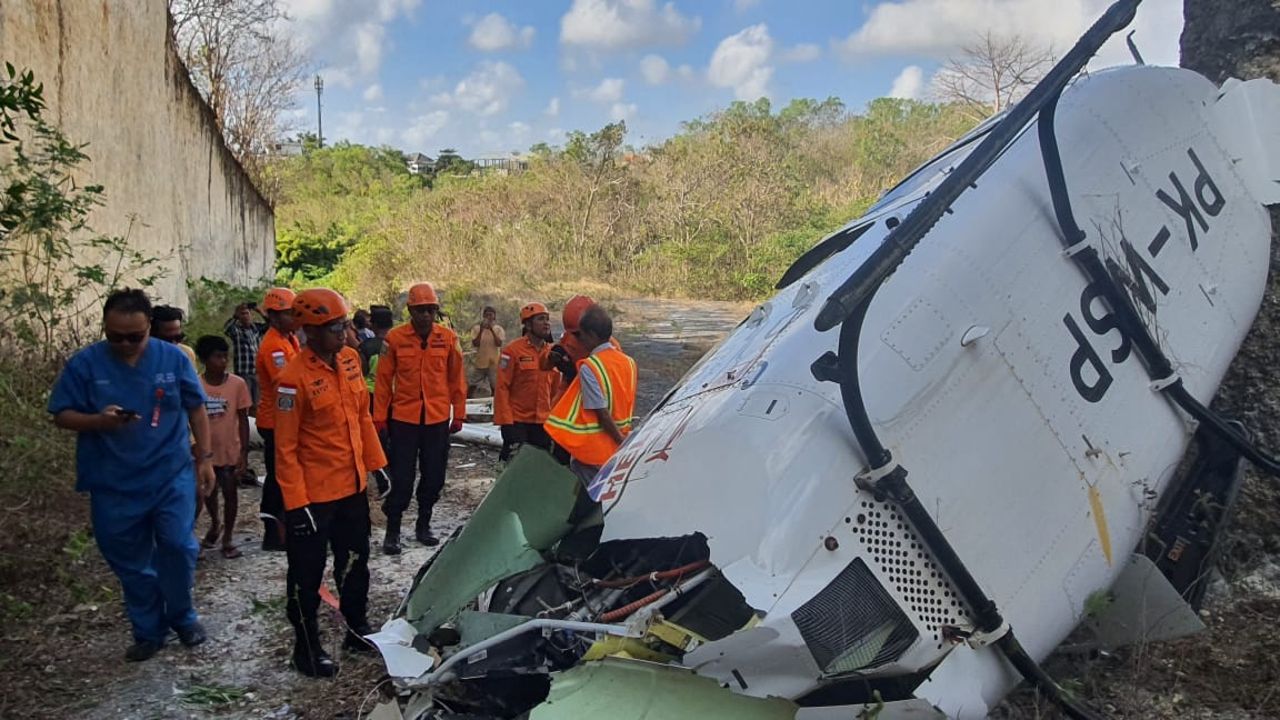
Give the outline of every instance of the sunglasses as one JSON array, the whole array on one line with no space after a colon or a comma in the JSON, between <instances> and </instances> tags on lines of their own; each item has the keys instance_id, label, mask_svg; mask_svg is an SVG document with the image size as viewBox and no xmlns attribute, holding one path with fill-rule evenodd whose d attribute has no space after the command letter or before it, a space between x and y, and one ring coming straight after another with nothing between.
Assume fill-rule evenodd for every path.
<instances>
[{"instance_id":1,"label":"sunglasses","mask_svg":"<svg viewBox=\"0 0 1280 720\"><path fill-rule=\"evenodd\" d=\"M160 339L173 344L177 344L183 342L186 337L185 333L179 333L175 335L161 337Z\"/></svg>"},{"instance_id":2,"label":"sunglasses","mask_svg":"<svg viewBox=\"0 0 1280 720\"><path fill-rule=\"evenodd\" d=\"M105 338L109 344L129 344L134 345L142 343L147 337L147 332L123 333L116 333L109 331L104 331Z\"/></svg>"},{"instance_id":3,"label":"sunglasses","mask_svg":"<svg viewBox=\"0 0 1280 720\"><path fill-rule=\"evenodd\" d=\"M408 307L409 312L414 315L420 315L425 314L436 315L438 311L438 307L433 305L418 305Z\"/></svg>"},{"instance_id":4,"label":"sunglasses","mask_svg":"<svg viewBox=\"0 0 1280 720\"><path fill-rule=\"evenodd\" d=\"M334 335L340 336L345 335L346 330L351 326L351 322L348 320L340 320L321 326L324 331Z\"/></svg>"}]
</instances>

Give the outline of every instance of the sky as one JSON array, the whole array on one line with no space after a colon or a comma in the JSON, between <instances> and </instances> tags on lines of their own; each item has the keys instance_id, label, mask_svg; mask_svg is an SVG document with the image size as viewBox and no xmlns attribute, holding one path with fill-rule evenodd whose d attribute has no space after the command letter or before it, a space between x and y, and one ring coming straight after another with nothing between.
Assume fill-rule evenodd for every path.
<instances>
[{"instance_id":1,"label":"sky","mask_svg":"<svg viewBox=\"0 0 1280 720\"><path fill-rule=\"evenodd\" d=\"M1108 7L1108 0L898 0L891 2L836 0L450 0L281 0L290 18L285 30L309 55L324 83L323 114L325 140L390 146L435 157L442 148L455 148L467 157L502 157L537 143L562 144L567 130L593 131L614 120L626 120L630 145L642 146L658 142L679 131L681 122L724 108L733 101L766 97L778 108L795 98L840 97L852 111L883 95L929 100L930 82L943 60L986 31L1017 36L1064 51ZM1133 25L1135 41L1148 64L1177 65L1182 0L1145 0ZM299 130L316 131L316 97L310 81L287 120ZM1098 55L1090 69L1133 62L1119 35Z\"/></svg>"}]
</instances>

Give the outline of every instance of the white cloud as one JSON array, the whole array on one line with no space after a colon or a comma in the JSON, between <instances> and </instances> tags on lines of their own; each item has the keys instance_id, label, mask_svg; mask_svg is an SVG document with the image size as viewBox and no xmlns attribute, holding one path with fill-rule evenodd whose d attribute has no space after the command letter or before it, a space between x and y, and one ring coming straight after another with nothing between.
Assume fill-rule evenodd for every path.
<instances>
[{"instance_id":1,"label":"white cloud","mask_svg":"<svg viewBox=\"0 0 1280 720\"><path fill-rule=\"evenodd\" d=\"M735 12L743 13L759 5L760 0L733 0L733 5Z\"/></svg>"},{"instance_id":2,"label":"white cloud","mask_svg":"<svg viewBox=\"0 0 1280 720\"><path fill-rule=\"evenodd\" d=\"M326 81L338 86L351 87L357 80L375 75L392 46L387 37L387 27L393 20L410 16L423 0L368 0L359 3L336 0L281 0L281 6L290 19L284 32L299 42L324 68L321 72Z\"/></svg>"},{"instance_id":3,"label":"white cloud","mask_svg":"<svg viewBox=\"0 0 1280 720\"><path fill-rule=\"evenodd\" d=\"M383 91L381 85L377 83L369 86L363 93L363 99L368 102L376 102L383 99Z\"/></svg>"},{"instance_id":4,"label":"white cloud","mask_svg":"<svg viewBox=\"0 0 1280 720\"><path fill-rule=\"evenodd\" d=\"M420 148L424 147L437 136L442 129L448 124L450 118L449 113L443 110L435 110L416 117L410 126L401 133L401 139L408 148Z\"/></svg>"},{"instance_id":5,"label":"white cloud","mask_svg":"<svg viewBox=\"0 0 1280 720\"><path fill-rule=\"evenodd\" d=\"M663 57L654 54L650 54L643 57L640 62L640 71L646 82L652 85L660 85L666 82L669 78L671 71L670 65Z\"/></svg>"},{"instance_id":6,"label":"white cloud","mask_svg":"<svg viewBox=\"0 0 1280 720\"><path fill-rule=\"evenodd\" d=\"M750 101L768 95L768 84L772 77L773 69L769 62L773 53L773 41L764 23L751 26L721 41L714 52L708 70L708 78L714 86L732 88L737 99Z\"/></svg>"},{"instance_id":7,"label":"white cloud","mask_svg":"<svg viewBox=\"0 0 1280 720\"><path fill-rule=\"evenodd\" d=\"M695 74L694 68L687 64L681 64L676 70L677 76L684 80L689 80L693 78Z\"/></svg>"},{"instance_id":8,"label":"white cloud","mask_svg":"<svg viewBox=\"0 0 1280 720\"><path fill-rule=\"evenodd\" d=\"M505 111L511 97L523 89L524 81L516 69L505 62L484 61L480 63L470 74L458 82L452 92L440 93L432 96L431 100L433 104L456 106L463 110L483 116L493 115Z\"/></svg>"},{"instance_id":9,"label":"white cloud","mask_svg":"<svg viewBox=\"0 0 1280 720\"><path fill-rule=\"evenodd\" d=\"M789 48L781 53L780 59L785 62L802 63L817 60L821 55L821 46L809 43L802 43Z\"/></svg>"},{"instance_id":10,"label":"white cloud","mask_svg":"<svg viewBox=\"0 0 1280 720\"><path fill-rule=\"evenodd\" d=\"M901 0L897 2L879 2L870 8L865 24L835 45L847 57L919 54L943 59L987 31L998 36L1017 36L1036 44L1051 45L1060 52L1066 51L1109 5L1111 0ZM1178 59L1178 37L1182 27L1181 2L1143 3L1131 28L1138 30L1135 38L1149 64L1176 64ZM1104 47L1094 65L1130 62L1122 32L1116 34Z\"/></svg>"},{"instance_id":11,"label":"white cloud","mask_svg":"<svg viewBox=\"0 0 1280 720\"><path fill-rule=\"evenodd\" d=\"M610 109L610 116L613 121L625 121L630 119L637 113L638 109L637 105L633 103L627 103L617 102L612 105Z\"/></svg>"},{"instance_id":12,"label":"white cloud","mask_svg":"<svg viewBox=\"0 0 1280 720\"><path fill-rule=\"evenodd\" d=\"M561 19L560 42L565 45L608 51L649 46L682 44L701 27L701 18L684 16L676 8L674 2L667 2L659 8L655 0L574 0L570 9Z\"/></svg>"},{"instance_id":13,"label":"white cloud","mask_svg":"<svg viewBox=\"0 0 1280 720\"><path fill-rule=\"evenodd\" d=\"M557 117L560 112L560 101L559 97L552 97L543 113L549 117Z\"/></svg>"},{"instance_id":14,"label":"white cloud","mask_svg":"<svg viewBox=\"0 0 1280 720\"><path fill-rule=\"evenodd\" d=\"M625 87L625 80L618 78L604 78L600 84L592 88L577 90L573 91L576 97L588 99L600 103L616 103L622 99Z\"/></svg>"},{"instance_id":15,"label":"white cloud","mask_svg":"<svg viewBox=\"0 0 1280 720\"><path fill-rule=\"evenodd\" d=\"M531 126L526 123L519 121L513 121L508 126L509 135L507 139L509 145L521 147L525 146L528 142L532 130Z\"/></svg>"},{"instance_id":16,"label":"white cloud","mask_svg":"<svg viewBox=\"0 0 1280 720\"><path fill-rule=\"evenodd\" d=\"M536 32L534 27L530 26L519 28L499 13L489 13L474 24L468 42L475 49L488 52L515 49L523 49L531 46Z\"/></svg>"},{"instance_id":17,"label":"white cloud","mask_svg":"<svg viewBox=\"0 0 1280 720\"><path fill-rule=\"evenodd\" d=\"M904 68L894 80L888 95L889 97L907 99L920 99L924 86L923 69L916 65L909 65Z\"/></svg>"}]
</instances>

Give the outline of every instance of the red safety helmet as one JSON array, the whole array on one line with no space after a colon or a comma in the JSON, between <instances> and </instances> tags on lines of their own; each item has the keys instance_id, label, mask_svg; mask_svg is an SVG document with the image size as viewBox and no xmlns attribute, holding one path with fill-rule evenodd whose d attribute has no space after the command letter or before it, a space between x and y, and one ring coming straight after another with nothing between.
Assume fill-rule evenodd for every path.
<instances>
[{"instance_id":1,"label":"red safety helmet","mask_svg":"<svg viewBox=\"0 0 1280 720\"><path fill-rule=\"evenodd\" d=\"M567 333L577 330L582 316L588 308L595 304L594 300L588 296L582 295L576 295L566 302L562 312L562 322Z\"/></svg>"},{"instance_id":2,"label":"red safety helmet","mask_svg":"<svg viewBox=\"0 0 1280 720\"><path fill-rule=\"evenodd\" d=\"M267 311L290 311L296 296L292 290L282 287L274 287L267 291L262 302L263 309Z\"/></svg>"},{"instance_id":3,"label":"red safety helmet","mask_svg":"<svg viewBox=\"0 0 1280 720\"><path fill-rule=\"evenodd\" d=\"M521 323L540 314L549 314L547 307L543 304L539 302L531 302L522 307L520 314Z\"/></svg>"},{"instance_id":4,"label":"red safety helmet","mask_svg":"<svg viewBox=\"0 0 1280 720\"><path fill-rule=\"evenodd\" d=\"M432 305L440 305L439 300L436 292L432 284L428 282L414 284L409 290L407 304L409 306Z\"/></svg>"},{"instance_id":5,"label":"red safety helmet","mask_svg":"<svg viewBox=\"0 0 1280 720\"><path fill-rule=\"evenodd\" d=\"M347 312L345 299L336 291L326 288L314 288L305 290L297 295L293 303L293 309L295 317L298 323L305 326L323 325L346 316Z\"/></svg>"}]
</instances>

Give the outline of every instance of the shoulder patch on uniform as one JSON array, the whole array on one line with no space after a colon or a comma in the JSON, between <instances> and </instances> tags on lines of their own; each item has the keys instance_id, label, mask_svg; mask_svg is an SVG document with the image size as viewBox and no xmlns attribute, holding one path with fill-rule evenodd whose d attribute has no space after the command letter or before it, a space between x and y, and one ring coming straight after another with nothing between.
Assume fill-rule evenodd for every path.
<instances>
[{"instance_id":1,"label":"shoulder patch on uniform","mask_svg":"<svg viewBox=\"0 0 1280 720\"><path fill-rule=\"evenodd\" d=\"M286 362L285 353L282 351L273 351L271 355L273 363L276 367L283 367Z\"/></svg>"},{"instance_id":2,"label":"shoulder patch on uniform","mask_svg":"<svg viewBox=\"0 0 1280 720\"><path fill-rule=\"evenodd\" d=\"M511 359L509 355L504 352L500 357L500 369L506 369L509 365Z\"/></svg>"},{"instance_id":3,"label":"shoulder patch on uniform","mask_svg":"<svg viewBox=\"0 0 1280 720\"><path fill-rule=\"evenodd\" d=\"M276 406L279 411L289 412L293 410L295 405L297 390L295 387L282 385L277 388L277 401Z\"/></svg>"}]
</instances>

